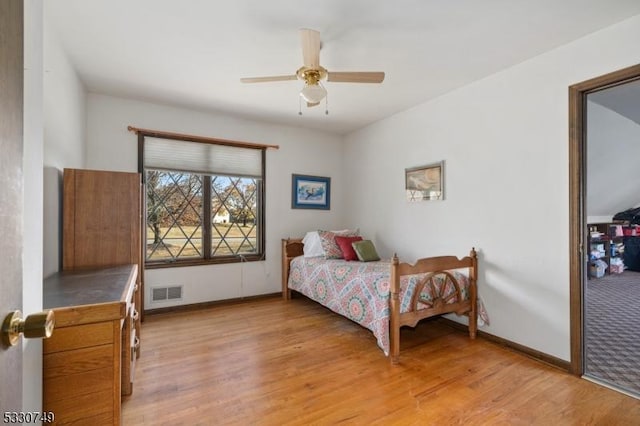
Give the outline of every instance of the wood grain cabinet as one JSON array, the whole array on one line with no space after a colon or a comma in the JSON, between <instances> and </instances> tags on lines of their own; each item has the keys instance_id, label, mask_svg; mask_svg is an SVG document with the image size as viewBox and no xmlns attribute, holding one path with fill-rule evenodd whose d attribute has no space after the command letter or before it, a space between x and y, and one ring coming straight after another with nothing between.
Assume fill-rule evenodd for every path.
<instances>
[{"instance_id":1,"label":"wood grain cabinet","mask_svg":"<svg viewBox=\"0 0 640 426\"><path fill-rule=\"evenodd\" d=\"M119 425L121 420L121 394L130 384L136 357L136 336L132 321L136 311L134 297L138 269L136 264L115 267L59 272L44 281L43 306L55 312L56 324L53 335L43 343L43 409L55 413L56 424Z\"/></svg>"},{"instance_id":2,"label":"wood grain cabinet","mask_svg":"<svg viewBox=\"0 0 640 426\"><path fill-rule=\"evenodd\" d=\"M144 280L142 236L142 201L141 178L139 173L78 169L65 169L63 181L63 246L62 251L63 271L131 264L138 264L137 288L134 293L134 299L138 314L133 324L139 341L141 337L141 322L144 310Z\"/></svg>"},{"instance_id":3,"label":"wood grain cabinet","mask_svg":"<svg viewBox=\"0 0 640 426\"><path fill-rule=\"evenodd\" d=\"M56 413L56 419L82 419L82 424L120 424L120 395L132 394L136 359L140 356L141 324L144 307L143 293L142 198L140 173L133 173L78 169L65 169L63 179L62 256L62 270L57 279L65 276L66 286L54 286L52 281L45 282L45 299L51 308L55 308L57 324L52 337L44 344L44 406ZM118 294L109 289L115 277L111 274L109 279L101 279L100 271L110 270L115 267L135 268L135 273L130 276L130 283L120 289L124 293ZM96 302L108 292L111 301ZM61 300L53 301L62 296L50 292L54 288L66 297ZM91 279L78 280L86 274L93 274ZM122 287L122 278L115 280ZM68 285L69 279L77 284Z\"/></svg>"},{"instance_id":4,"label":"wood grain cabinet","mask_svg":"<svg viewBox=\"0 0 640 426\"><path fill-rule=\"evenodd\" d=\"M63 229L62 270L70 270L130 264L138 264L138 288L135 293L136 304L139 308L140 316L136 324L136 330L140 336L139 324L144 310L144 301L142 297L144 293L142 231L142 202L141 177L139 173L135 173L77 169L64 169L63 188Z\"/></svg>"}]
</instances>

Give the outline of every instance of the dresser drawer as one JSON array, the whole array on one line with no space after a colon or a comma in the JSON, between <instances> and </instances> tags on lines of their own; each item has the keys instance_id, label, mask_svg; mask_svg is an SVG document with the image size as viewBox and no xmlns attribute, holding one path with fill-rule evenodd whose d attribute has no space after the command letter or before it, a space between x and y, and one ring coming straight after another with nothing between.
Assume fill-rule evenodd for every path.
<instances>
[{"instance_id":1,"label":"dresser drawer","mask_svg":"<svg viewBox=\"0 0 640 426\"><path fill-rule=\"evenodd\" d=\"M48 411L55 411L51 408L51 404L57 401L72 400L78 400L78 398L95 394L101 392L108 392L112 401L113 387L113 372L114 366L111 365L106 368L81 372L65 376L55 377L47 380L43 384L44 396L44 404ZM98 404L98 401L91 401L92 405Z\"/></svg>"},{"instance_id":2,"label":"dresser drawer","mask_svg":"<svg viewBox=\"0 0 640 426\"><path fill-rule=\"evenodd\" d=\"M48 395L45 393L43 402L44 410L55 412L55 424L101 425L120 425L119 411L116 413L118 417L114 418L114 405L112 392L107 390L71 398L53 400L49 400Z\"/></svg>"},{"instance_id":3,"label":"dresser drawer","mask_svg":"<svg viewBox=\"0 0 640 426\"><path fill-rule=\"evenodd\" d=\"M89 371L108 368L113 366L113 344L91 347L45 354L43 357L43 375L44 379L50 379L58 377L68 376Z\"/></svg>"},{"instance_id":4,"label":"dresser drawer","mask_svg":"<svg viewBox=\"0 0 640 426\"><path fill-rule=\"evenodd\" d=\"M114 339L114 334L117 330L114 331L114 322L101 322L70 327L56 328L50 338L44 340L43 345L44 354L102 345L112 343Z\"/></svg>"}]
</instances>

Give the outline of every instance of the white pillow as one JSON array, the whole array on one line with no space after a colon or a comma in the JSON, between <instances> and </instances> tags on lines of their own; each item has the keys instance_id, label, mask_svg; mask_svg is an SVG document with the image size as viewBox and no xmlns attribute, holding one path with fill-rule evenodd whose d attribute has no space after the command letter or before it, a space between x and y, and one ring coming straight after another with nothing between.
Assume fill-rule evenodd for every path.
<instances>
[{"instance_id":1,"label":"white pillow","mask_svg":"<svg viewBox=\"0 0 640 426\"><path fill-rule=\"evenodd\" d=\"M314 257L327 256L322 246L322 240L317 231L311 231L306 233L306 234L302 241L304 245L303 250L304 257ZM345 230L329 231L337 235L343 235L350 234L356 235L359 233L359 229L352 230L348 229L343 229Z\"/></svg>"},{"instance_id":2,"label":"white pillow","mask_svg":"<svg viewBox=\"0 0 640 426\"><path fill-rule=\"evenodd\" d=\"M307 232L305 236L302 241L304 245L303 249L304 257L313 257L326 256L322 246L321 239L317 231L313 231L311 232Z\"/></svg>"}]
</instances>

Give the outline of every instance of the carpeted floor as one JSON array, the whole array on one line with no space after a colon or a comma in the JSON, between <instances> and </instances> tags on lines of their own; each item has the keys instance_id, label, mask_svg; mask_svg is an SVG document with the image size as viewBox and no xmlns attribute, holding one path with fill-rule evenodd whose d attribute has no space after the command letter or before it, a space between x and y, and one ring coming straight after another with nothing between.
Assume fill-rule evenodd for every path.
<instances>
[{"instance_id":1,"label":"carpeted floor","mask_svg":"<svg viewBox=\"0 0 640 426\"><path fill-rule=\"evenodd\" d=\"M585 375L640 396L640 272L625 271L621 274L611 274L599 279L590 278L586 283L585 343L586 347L585 366Z\"/></svg>"}]
</instances>

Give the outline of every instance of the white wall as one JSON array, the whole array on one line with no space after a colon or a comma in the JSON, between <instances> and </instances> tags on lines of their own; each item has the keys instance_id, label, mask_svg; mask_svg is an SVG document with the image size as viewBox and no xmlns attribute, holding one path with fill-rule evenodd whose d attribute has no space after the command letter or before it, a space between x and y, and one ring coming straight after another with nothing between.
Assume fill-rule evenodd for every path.
<instances>
[{"instance_id":1,"label":"white wall","mask_svg":"<svg viewBox=\"0 0 640 426\"><path fill-rule=\"evenodd\" d=\"M587 105L587 203L586 207L588 223L609 222L616 213L638 205L640 201L640 166L637 162L640 158L640 125L618 113L588 100Z\"/></svg>"},{"instance_id":2,"label":"white wall","mask_svg":"<svg viewBox=\"0 0 640 426\"><path fill-rule=\"evenodd\" d=\"M565 360L570 359L569 340L568 86L634 64L640 59L640 20L638 16L554 50L370 126L347 136L344 179L349 183L353 197L345 198L350 227L359 226L364 233L374 238L382 254L388 256L395 251L406 260L442 254L466 255L473 245L480 251L479 291L492 320L487 332ZM404 168L446 160L446 200L409 204L404 200ZM356 188L372 188L367 193Z\"/></svg>"},{"instance_id":3,"label":"white wall","mask_svg":"<svg viewBox=\"0 0 640 426\"><path fill-rule=\"evenodd\" d=\"M26 0L24 6L24 123L23 172L24 176L23 237L23 296L22 311L25 316L42 310L42 289L43 227L42 223L43 205L43 176L42 172L43 156L43 32L42 28L43 10L42 0ZM42 341L38 339L23 339L23 394L23 412L42 411Z\"/></svg>"},{"instance_id":4,"label":"white wall","mask_svg":"<svg viewBox=\"0 0 640 426\"><path fill-rule=\"evenodd\" d=\"M44 228L43 243L44 247L43 272L45 277L59 271L61 243L61 203L62 169L67 168L80 168L84 166L85 158L86 114L86 95L84 86L78 77L59 41L56 31L46 19L48 9L55 6L49 2L44 2L44 147L44 212L43 216Z\"/></svg>"},{"instance_id":5,"label":"white wall","mask_svg":"<svg viewBox=\"0 0 640 426\"><path fill-rule=\"evenodd\" d=\"M219 300L277 292L281 290L280 239L288 237L301 237L308 230L342 227L344 215L343 145L340 137L315 131L249 121L222 114L216 114L90 93L88 97L87 140L87 168L123 171L137 171L137 136L127 130L127 126L250 142L280 145L280 150L267 150L266 181L266 261L233 264L145 270L146 309ZM332 177L331 211L291 210L291 176L292 172ZM175 286L184 285L183 301L151 304L150 290L154 287Z\"/></svg>"},{"instance_id":6,"label":"white wall","mask_svg":"<svg viewBox=\"0 0 640 426\"><path fill-rule=\"evenodd\" d=\"M84 90L50 28L46 24L46 6L42 0L29 0L24 2L24 157L23 161L24 189L23 313L27 315L42 310L43 278L58 270L59 224L59 202L60 186L57 180L57 172L52 175L47 171L65 167L77 167L82 165L84 149L84 133L85 121ZM42 411L42 341L38 339L23 339L23 411Z\"/></svg>"}]
</instances>

